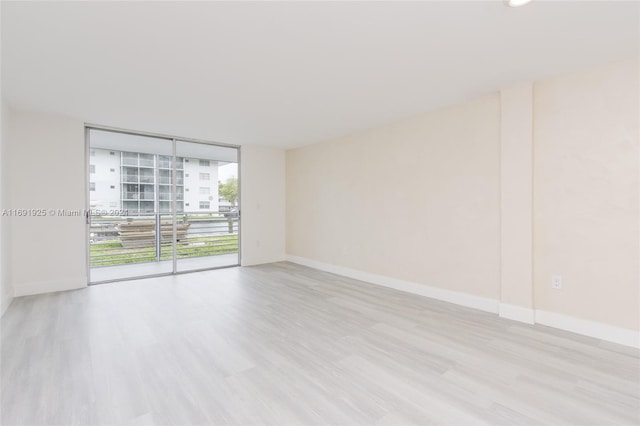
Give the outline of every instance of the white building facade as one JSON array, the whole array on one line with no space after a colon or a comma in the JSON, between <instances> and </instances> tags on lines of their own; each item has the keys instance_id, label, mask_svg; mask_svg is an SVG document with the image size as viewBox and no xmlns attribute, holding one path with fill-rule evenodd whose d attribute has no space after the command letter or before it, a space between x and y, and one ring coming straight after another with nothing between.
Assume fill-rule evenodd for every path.
<instances>
[{"instance_id":1,"label":"white building facade","mask_svg":"<svg viewBox=\"0 0 640 426\"><path fill-rule=\"evenodd\" d=\"M218 162L210 160L197 159L191 158L184 158L184 212L191 212L214 211L219 211L218 194Z\"/></svg>"},{"instance_id":2,"label":"white building facade","mask_svg":"<svg viewBox=\"0 0 640 426\"><path fill-rule=\"evenodd\" d=\"M91 208L103 210L120 210L122 207L121 190L121 153L117 151L104 150L100 149L92 149L90 152L90 166L89 164L90 180Z\"/></svg>"},{"instance_id":3,"label":"white building facade","mask_svg":"<svg viewBox=\"0 0 640 426\"><path fill-rule=\"evenodd\" d=\"M160 155L100 149L90 149L90 203L92 209L101 211L124 210L127 214L160 213L171 213L173 198L173 189L171 157ZM218 195L218 161L178 157L176 164L176 203L178 212L193 213L217 212L219 208Z\"/></svg>"}]
</instances>

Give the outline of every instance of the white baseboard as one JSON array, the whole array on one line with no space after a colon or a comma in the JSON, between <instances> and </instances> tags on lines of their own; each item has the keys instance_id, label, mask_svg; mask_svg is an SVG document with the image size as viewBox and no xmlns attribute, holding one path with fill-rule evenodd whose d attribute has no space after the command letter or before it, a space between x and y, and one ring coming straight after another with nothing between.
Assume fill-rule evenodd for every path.
<instances>
[{"instance_id":1,"label":"white baseboard","mask_svg":"<svg viewBox=\"0 0 640 426\"><path fill-rule=\"evenodd\" d=\"M79 277L66 280L45 281L25 283L18 284L14 284L14 297L18 297L23 296L62 291L78 289L87 287L87 277Z\"/></svg>"},{"instance_id":2,"label":"white baseboard","mask_svg":"<svg viewBox=\"0 0 640 426\"><path fill-rule=\"evenodd\" d=\"M393 278L381 275L364 272L353 269L321 262L306 258L289 255L285 259L290 262L362 281L402 291L427 297L452 303L492 313L498 313L499 302L497 300L439 288L417 283Z\"/></svg>"},{"instance_id":3,"label":"white baseboard","mask_svg":"<svg viewBox=\"0 0 640 426\"><path fill-rule=\"evenodd\" d=\"M578 318L562 314L541 310L535 310L536 323L583 335L632 347L640 348L640 332L593 321Z\"/></svg>"},{"instance_id":4,"label":"white baseboard","mask_svg":"<svg viewBox=\"0 0 640 426\"><path fill-rule=\"evenodd\" d=\"M271 263L280 262L286 260L284 256L279 256L275 257L272 256L268 257L253 257L246 259L241 257L241 266L253 266Z\"/></svg>"},{"instance_id":5,"label":"white baseboard","mask_svg":"<svg viewBox=\"0 0 640 426\"><path fill-rule=\"evenodd\" d=\"M529 324L535 324L535 311L532 309L504 303L500 303L499 310L499 315L500 317L517 321Z\"/></svg>"},{"instance_id":6,"label":"white baseboard","mask_svg":"<svg viewBox=\"0 0 640 426\"><path fill-rule=\"evenodd\" d=\"M551 312L531 309L503 303L496 300L429 286L370 273L296 256L286 255L287 261L342 276L406 292L452 303L488 312L497 314L501 317L529 324L540 324L575 333L631 347L640 348L640 332Z\"/></svg>"}]
</instances>

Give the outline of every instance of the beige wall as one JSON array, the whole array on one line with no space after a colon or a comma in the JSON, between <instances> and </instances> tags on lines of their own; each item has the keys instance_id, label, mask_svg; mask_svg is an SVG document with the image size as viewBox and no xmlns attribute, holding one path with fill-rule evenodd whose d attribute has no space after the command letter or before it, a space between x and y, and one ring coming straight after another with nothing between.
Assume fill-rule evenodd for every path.
<instances>
[{"instance_id":1,"label":"beige wall","mask_svg":"<svg viewBox=\"0 0 640 426\"><path fill-rule=\"evenodd\" d=\"M532 227L533 179L533 86L529 83L506 89L501 91L501 151L500 155L501 173L501 252L501 315L515 319L526 320L521 315L514 317L513 306L531 310L533 306L533 231ZM530 311L526 322L534 322L533 315Z\"/></svg>"},{"instance_id":2,"label":"beige wall","mask_svg":"<svg viewBox=\"0 0 640 426\"><path fill-rule=\"evenodd\" d=\"M500 99L496 93L476 100L392 125L327 142L287 151L287 254L399 279L495 299L499 298L499 201Z\"/></svg>"},{"instance_id":3,"label":"beige wall","mask_svg":"<svg viewBox=\"0 0 640 426\"><path fill-rule=\"evenodd\" d=\"M640 243L639 130L639 73L637 59L511 88L495 94L398 123L287 152L287 253L294 259L305 259L370 274L396 279L501 301L499 314L521 320L540 322L627 344L637 344L637 334L617 330L639 330ZM551 289L551 274L562 275L564 288Z\"/></svg>"},{"instance_id":4,"label":"beige wall","mask_svg":"<svg viewBox=\"0 0 640 426\"><path fill-rule=\"evenodd\" d=\"M248 145L241 148L241 213L242 217L241 242L241 261L243 266L280 261L284 260L285 250L285 150L279 149Z\"/></svg>"},{"instance_id":5,"label":"beige wall","mask_svg":"<svg viewBox=\"0 0 640 426\"><path fill-rule=\"evenodd\" d=\"M535 150L534 181L535 195L534 212L535 234L535 308L639 330L640 295L639 248L639 130L639 76L638 61L631 61L542 81L535 84ZM562 274L564 287L560 290L551 290L550 283L551 274Z\"/></svg>"},{"instance_id":6,"label":"beige wall","mask_svg":"<svg viewBox=\"0 0 640 426\"><path fill-rule=\"evenodd\" d=\"M83 209L85 205L85 164L84 127L82 122L47 114L31 113L14 111L11 118L10 142L5 153L9 157L8 170L9 181L5 187L8 191L8 204L15 209ZM49 214L44 217L12 217L9 249L11 256L11 282L16 296L82 287L86 285L85 217L56 217Z\"/></svg>"},{"instance_id":7,"label":"beige wall","mask_svg":"<svg viewBox=\"0 0 640 426\"><path fill-rule=\"evenodd\" d=\"M9 246L11 226L11 217L3 215L0 218L0 315L2 315L10 304L13 298L13 289L10 282L10 253ZM10 207L7 200L8 196L8 175L7 171L8 159L6 152L6 148L9 143L9 135L10 111L3 101L1 107L0 142L0 212Z\"/></svg>"}]
</instances>

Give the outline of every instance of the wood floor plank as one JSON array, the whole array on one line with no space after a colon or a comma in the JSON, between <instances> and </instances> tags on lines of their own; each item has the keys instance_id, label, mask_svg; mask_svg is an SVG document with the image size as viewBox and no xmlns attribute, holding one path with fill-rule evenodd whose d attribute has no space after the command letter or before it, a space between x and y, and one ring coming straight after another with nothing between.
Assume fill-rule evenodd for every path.
<instances>
[{"instance_id":1,"label":"wood floor plank","mask_svg":"<svg viewBox=\"0 0 640 426\"><path fill-rule=\"evenodd\" d=\"M253 267L235 268L96 286L81 290L16 298L1 320L1 425L378 425L489 425L636 425L640 423L640 355L637 350L537 325L525 325L473 310L283 262Z\"/></svg>"}]
</instances>

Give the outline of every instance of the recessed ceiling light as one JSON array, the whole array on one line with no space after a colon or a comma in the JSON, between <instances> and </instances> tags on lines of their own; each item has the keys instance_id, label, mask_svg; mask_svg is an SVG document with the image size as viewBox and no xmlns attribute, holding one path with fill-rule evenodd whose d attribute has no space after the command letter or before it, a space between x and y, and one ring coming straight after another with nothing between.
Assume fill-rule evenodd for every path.
<instances>
[{"instance_id":1,"label":"recessed ceiling light","mask_svg":"<svg viewBox=\"0 0 640 426\"><path fill-rule=\"evenodd\" d=\"M508 6L513 7L518 7L523 6L531 2L533 0L508 0L507 3Z\"/></svg>"}]
</instances>

